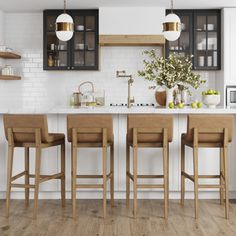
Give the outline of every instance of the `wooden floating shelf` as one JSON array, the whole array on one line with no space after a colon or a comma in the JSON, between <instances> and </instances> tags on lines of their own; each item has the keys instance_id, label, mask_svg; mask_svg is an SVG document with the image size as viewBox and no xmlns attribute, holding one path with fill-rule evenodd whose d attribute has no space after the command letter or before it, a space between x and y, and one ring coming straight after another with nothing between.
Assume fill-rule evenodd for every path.
<instances>
[{"instance_id":1,"label":"wooden floating shelf","mask_svg":"<svg viewBox=\"0 0 236 236\"><path fill-rule=\"evenodd\" d=\"M6 75L5 75L0 75L0 80L21 80L21 76Z\"/></svg>"},{"instance_id":2,"label":"wooden floating shelf","mask_svg":"<svg viewBox=\"0 0 236 236\"><path fill-rule=\"evenodd\" d=\"M102 46L161 46L165 45L165 39L163 35L99 35L99 45Z\"/></svg>"},{"instance_id":3,"label":"wooden floating shelf","mask_svg":"<svg viewBox=\"0 0 236 236\"><path fill-rule=\"evenodd\" d=\"M21 56L15 53L11 52L0 52L0 58L9 59L20 59L21 57Z\"/></svg>"}]
</instances>

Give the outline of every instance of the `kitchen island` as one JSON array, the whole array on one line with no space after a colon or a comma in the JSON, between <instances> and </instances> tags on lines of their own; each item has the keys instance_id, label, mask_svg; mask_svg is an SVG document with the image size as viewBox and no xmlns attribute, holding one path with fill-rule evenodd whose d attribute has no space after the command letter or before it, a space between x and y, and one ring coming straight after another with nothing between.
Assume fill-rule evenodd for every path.
<instances>
[{"instance_id":1,"label":"kitchen island","mask_svg":"<svg viewBox=\"0 0 236 236\"><path fill-rule=\"evenodd\" d=\"M206 108L198 109L187 108L181 109L172 109L149 107L133 107L129 109L125 107L108 107L89 108L80 108L58 107L38 109L0 108L0 128L1 132L0 137L0 197L4 199L5 195L6 183L7 143L5 139L3 124L2 115L6 113L37 114L47 114L50 132L60 132L66 134L67 130L66 119L67 114L112 114L113 118L115 150L115 198L125 198L125 158L126 154L125 150L127 118L127 114L172 114L174 117L174 124L173 141L170 145L170 165L169 169L170 179L170 198L180 198L180 150L181 134L186 132L187 118L187 114L232 114L236 116L236 109L223 108L210 109ZM162 169L162 151L155 149L146 149L145 150L139 149L138 168L140 174L147 174L161 173ZM79 174L89 173L97 174L101 173L102 168L101 163L101 150L96 148L92 149L87 149L79 150L78 164L80 172ZM219 170L219 149L208 148L210 149L199 149L199 174L218 174ZM43 158L45 158L42 164L41 170L42 174L50 174L60 169L59 149L54 147L47 150L43 150ZM233 141L230 145L229 152L230 198L236 198L236 161L235 157L236 149L236 126L235 124ZM41 185L40 192L40 198L60 198L60 186L58 181L52 181ZM71 161L70 154L70 145L66 140L66 183L67 197L70 198L70 166ZM18 173L23 170L23 150L16 148L15 155L15 166L13 174ZM76 197L81 198L102 198L102 192L99 190L80 190ZM139 198L162 198L162 193L160 190L146 189L139 192ZM218 190L214 189L200 191L200 198L219 198ZM186 148L186 167L188 171L192 172L192 149ZM186 198L193 198L193 184L186 180ZM13 189L12 198L24 198L24 192L20 189ZM34 150L30 150L31 171L33 174L34 168ZM158 180L146 180L152 182ZM100 180L92 180L97 182Z\"/></svg>"}]
</instances>

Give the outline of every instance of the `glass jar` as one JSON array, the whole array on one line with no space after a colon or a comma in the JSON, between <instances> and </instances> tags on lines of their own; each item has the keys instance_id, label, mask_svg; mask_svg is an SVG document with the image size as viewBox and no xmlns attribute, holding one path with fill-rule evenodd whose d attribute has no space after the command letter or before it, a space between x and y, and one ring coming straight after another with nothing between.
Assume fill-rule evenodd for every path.
<instances>
[{"instance_id":1,"label":"glass jar","mask_svg":"<svg viewBox=\"0 0 236 236\"><path fill-rule=\"evenodd\" d=\"M54 65L53 55L51 54L49 54L48 59L48 65L49 67L53 67Z\"/></svg>"},{"instance_id":2,"label":"glass jar","mask_svg":"<svg viewBox=\"0 0 236 236\"><path fill-rule=\"evenodd\" d=\"M5 65L2 70L2 75L8 75L6 76L14 75L14 71L12 67L13 66L7 65Z\"/></svg>"}]
</instances>

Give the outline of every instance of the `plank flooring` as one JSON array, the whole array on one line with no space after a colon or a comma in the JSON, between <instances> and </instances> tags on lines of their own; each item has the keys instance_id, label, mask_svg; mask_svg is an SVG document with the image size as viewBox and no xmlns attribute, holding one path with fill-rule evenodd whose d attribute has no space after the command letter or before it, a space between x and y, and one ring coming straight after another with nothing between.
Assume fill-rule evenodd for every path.
<instances>
[{"instance_id":1,"label":"plank flooring","mask_svg":"<svg viewBox=\"0 0 236 236\"><path fill-rule=\"evenodd\" d=\"M12 200L11 204L10 219L5 218L5 200L0 200L0 235L3 236L32 236L36 235L45 236L131 236L160 236L164 235L171 236L180 235L193 236L197 235L212 236L210 235L218 236L225 235L230 236L236 235L236 201L230 201L230 220L224 219L224 207L216 200L199 200L199 218L198 223L194 218L193 200L186 200L184 208L181 206L177 200L171 200L169 206L169 218L166 222L163 216L163 200L138 200L137 220L132 218L132 210L126 208L125 200L116 200L113 208L108 204L107 218L103 220L103 207L102 200L77 200L77 210L78 216L76 220L71 219L72 208L71 203L68 199L66 208L62 209L61 204L59 200L40 200L37 220L33 220L33 202L31 199L29 208L26 208L23 200Z\"/></svg>"}]
</instances>

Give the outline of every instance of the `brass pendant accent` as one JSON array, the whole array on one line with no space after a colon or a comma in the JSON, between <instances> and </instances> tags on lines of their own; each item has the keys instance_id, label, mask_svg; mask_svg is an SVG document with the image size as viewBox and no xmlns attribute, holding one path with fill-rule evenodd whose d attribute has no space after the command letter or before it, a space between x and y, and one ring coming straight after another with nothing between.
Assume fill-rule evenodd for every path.
<instances>
[{"instance_id":1,"label":"brass pendant accent","mask_svg":"<svg viewBox=\"0 0 236 236\"><path fill-rule=\"evenodd\" d=\"M63 22L60 22L56 23L56 31L74 31L74 23Z\"/></svg>"},{"instance_id":2,"label":"brass pendant accent","mask_svg":"<svg viewBox=\"0 0 236 236\"><path fill-rule=\"evenodd\" d=\"M163 23L163 31L181 31L181 23L177 22L167 22Z\"/></svg>"}]
</instances>

